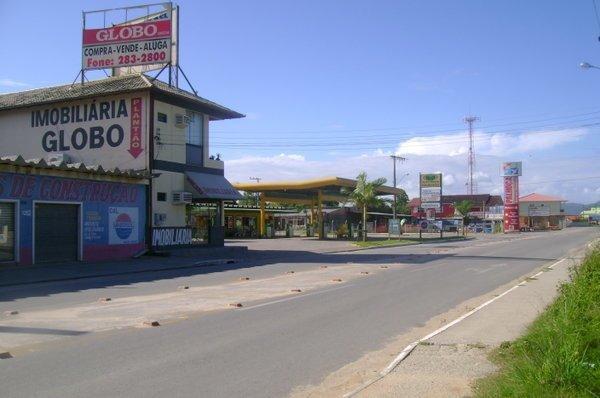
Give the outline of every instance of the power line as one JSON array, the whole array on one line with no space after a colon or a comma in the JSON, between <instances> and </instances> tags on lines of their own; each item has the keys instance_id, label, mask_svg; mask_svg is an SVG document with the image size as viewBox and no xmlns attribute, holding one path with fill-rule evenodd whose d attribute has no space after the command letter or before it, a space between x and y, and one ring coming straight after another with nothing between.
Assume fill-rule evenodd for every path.
<instances>
[{"instance_id":1,"label":"power line","mask_svg":"<svg viewBox=\"0 0 600 398\"><path fill-rule=\"evenodd\" d=\"M321 134L325 133L330 134L340 134L356 132L362 133L382 131L388 131L408 129L413 130L425 129L438 130L434 127L447 126L457 126L459 123L447 123L438 125L409 126L378 128L352 129L328 129L306 130L285 130L263 131L239 131L217 130L210 130L214 133L221 134L240 134L242 135L255 134ZM485 125L480 126L483 128L492 128L534 123L563 119L575 118L583 116L596 115L600 113L600 110L595 111L557 116L547 118L519 121L508 123ZM438 132L452 132L463 131L463 128L457 128L453 129L442 129ZM509 117L504 119L495 119L495 121L500 121L510 119Z\"/></svg>"},{"instance_id":2,"label":"power line","mask_svg":"<svg viewBox=\"0 0 600 398\"><path fill-rule=\"evenodd\" d=\"M329 151L333 148L337 151L380 149L384 149L392 145L397 146L404 137L398 137L394 139L380 140L366 140L350 141L346 139L342 141L338 140L327 142L305 142L289 141L284 143L274 142L237 142L233 143L223 142L213 142L214 147L241 149L248 148L256 148L279 149L292 148L295 150L302 148L311 149L316 151L321 150ZM423 142L409 142L410 147L433 147L442 145L466 143L469 141L468 137L456 135L451 137L420 136L407 138L423 139ZM525 134L539 136L563 134L565 130L580 128L588 128L600 125L600 121L596 122L569 126L563 126L551 131L532 131ZM481 136L491 136L499 134L503 134L508 135L512 130L497 130L499 131L478 132L477 134ZM428 138L436 138L436 142L427 141Z\"/></svg>"},{"instance_id":3,"label":"power line","mask_svg":"<svg viewBox=\"0 0 600 398\"><path fill-rule=\"evenodd\" d=\"M417 134L413 133L399 133L380 135L375 135L371 134L366 137L323 137L311 138L308 141L304 138L276 137L265 137L264 140L268 140L269 146L273 146L282 141L288 146L307 146L305 145L319 146L315 144L325 144L329 143L336 146L340 143L339 139L344 139L344 144L357 143L363 144L368 142L382 144L386 142L391 143L395 143L397 139L426 138L437 137L440 135L452 135L454 132L454 136L439 138L441 140L447 140L452 141L456 139L456 133L464 132L464 129L447 131L430 132ZM491 130L486 132L480 132L476 133L488 135L501 133L522 132L525 128L530 133L552 133L553 131L548 132L535 130L542 129L562 130L576 128L590 127L600 124L600 115L594 117L584 118L567 122L557 123L550 123L526 127L519 127L508 129ZM216 144L224 144L247 145L252 146L261 143L260 139L256 141L241 141L232 137L216 137L211 140ZM575 125L571 123L582 123ZM351 139L355 141L347 141Z\"/></svg>"},{"instance_id":4,"label":"power line","mask_svg":"<svg viewBox=\"0 0 600 398\"><path fill-rule=\"evenodd\" d=\"M560 179L541 181L533 181L529 182L525 181L523 182L519 182L519 186L524 186L544 184L551 183L564 182L579 181L596 179L600 179L600 175L598 176L591 176L575 178L565 179ZM500 181L497 183L489 181L479 183L482 185L491 186L497 186L502 185Z\"/></svg>"}]
</instances>

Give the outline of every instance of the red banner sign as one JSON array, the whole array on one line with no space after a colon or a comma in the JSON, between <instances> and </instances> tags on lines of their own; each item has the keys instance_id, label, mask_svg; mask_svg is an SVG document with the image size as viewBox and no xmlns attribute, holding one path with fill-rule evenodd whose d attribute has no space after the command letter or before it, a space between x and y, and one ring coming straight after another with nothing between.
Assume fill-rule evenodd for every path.
<instances>
[{"instance_id":1,"label":"red banner sign","mask_svg":"<svg viewBox=\"0 0 600 398\"><path fill-rule=\"evenodd\" d=\"M519 232L520 228L519 219L519 199L518 176L508 176L504 178L504 216L503 220L504 226L504 232Z\"/></svg>"},{"instance_id":2,"label":"red banner sign","mask_svg":"<svg viewBox=\"0 0 600 398\"><path fill-rule=\"evenodd\" d=\"M142 143L142 98L137 97L131 99L131 119L130 134L130 147L128 151L135 159L143 152Z\"/></svg>"},{"instance_id":3,"label":"red banner sign","mask_svg":"<svg viewBox=\"0 0 600 398\"><path fill-rule=\"evenodd\" d=\"M171 38L171 20L154 21L127 25L116 26L108 28L94 29L85 29L83 35L83 46L110 44L113 43L123 43L131 41L140 41L164 38Z\"/></svg>"}]
</instances>

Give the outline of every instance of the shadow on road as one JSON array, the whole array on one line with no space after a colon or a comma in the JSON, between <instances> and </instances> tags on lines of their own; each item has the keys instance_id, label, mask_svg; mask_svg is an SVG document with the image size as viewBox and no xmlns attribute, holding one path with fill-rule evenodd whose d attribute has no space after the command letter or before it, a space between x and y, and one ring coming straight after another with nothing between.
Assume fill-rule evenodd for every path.
<instances>
[{"instance_id":1,"label":"shadow on road","mask_svg":"<svg viewBox=\"0 0 600 398\"><path fill-rule=\"evenodd\" d=\"M89 289L112 288L127 289L129 285L146 282L202 275L242 269L247 269L280 263L293 264L310 264L306 269L311 269L313 264L326 264L335 265L351 263L361 264L393 264L400 263L410 266L416 266L443 259L461 260L472 259L496 261L522 261L526 260L539 261L549 261L554 260L543 258L476 256L463 256L452 253L408 254L384 254L365 251L340 253L318 253L307 251L263 250L249 250L243 258L237 258L238 262L230 264L206 265L194 265L199 259L174 259L175 263L171 269L140 269L132 262L123 262L119 264L119 272L112 275L108 272L98 272L103 275L77 276L78 267L86 268L89 264L79 264L73 268L75 280L67 280L52 282L31 283L23 285L0 287L0 303L30 297L41 297L60 293L84 291ZM51 276L52 267L42 270ZM132 269L123 274L123 268L128 266ZM98 269L102 270L102 264L94 264ZM59 275L65 274L65 269L61 269ZM112 263L110 267L116 267ZM155 259L151 261L162 261Z\"/></svg>"},{"instance_id":2,"label":"shadow on road","mask_svg":"<svg viewBox=\"0 0 600 398\"><path fill-rule=\"evenodd\" d=\"M0 326L0 333L9 333L32 334L57 335L70 336L76 336L86 334L89 332L82 331L68 330L56 329L44 328L22 327Z\"/></svg>"}]
</instances>

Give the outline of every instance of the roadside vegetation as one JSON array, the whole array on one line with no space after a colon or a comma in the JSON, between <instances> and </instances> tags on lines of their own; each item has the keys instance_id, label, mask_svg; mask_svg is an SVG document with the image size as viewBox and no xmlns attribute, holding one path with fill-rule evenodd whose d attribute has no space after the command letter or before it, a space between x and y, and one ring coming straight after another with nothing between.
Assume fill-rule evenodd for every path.
<instances>
[{"instance_id":1,"label":"roadside vegetation","mask_svg":"<svg viewBox=\"0 0 600 398\"><path fill-rule=\"evenodd\" d=\"M600 397L600 245L597 245L586 257L581 265L571 271L571 282L561 285L559 297L538 318L528 329L525 335L511 343L504 343L492 353L492 358L501 368L499 372L477 382L474 390L477 397Z\"/></svg>"},{"instance_id":2,"label":"roadside vegetation","mask_svg":"<svg viewBox=\"0 0 600 398\"><path fill-rule=\"evenodd\" d=\"M463 200L454 204L455 208L460 215L462 216L462 222L463 220L462 227L462 232L463 236L466 235L466 227L469 223L469 219L468 214L470 211L473 205L471 201L467 200Z\"/></svg>"},{"instance_id":3,"label":"roadside vegetation","mask_svg":"<svg viewBox=\"0 0 600 398\"><path fill-rule=\"evenodd\" d=\"M368 181L366 172L361 172L357 177L356 188L349 190L344 189L342 192L346 194L351 202L352 201L362 212L362 220L361 233L363 242L367 242L367 232L366 228L367 220L367 212L369 207L381 206L386 202L377 196L377 189L384 185L388 181L384 178L379 178L372 181Z\"/></svg>"},{"instance_id":4,"label":"roadside vegetation","mask_svg":"<svg viewBox=\"0 0 600 398\"><path fill-rule=\"evenodd\" d=\"M443 242L453 240L467 240L462 236L450 236L442 238L437 237L433 238L428 238L408 237L409 236L399 239L372 239L368 241L357 241L353 242L356 246L363 247L375 247L395 245L412 244L428 243Z\"/></svg>"},{"instance_id":5,"label":"roadside vegetation","mask_svg":"<svg viewBox=\"0 0 600 398\"><path fill-rule=\"evenodd\" d=\"M360 241L354 242L355 245L361 247L371 247L392 246L406 244L414 244L416 240L408 239L388 239L384 240L378 240Z\"/></svg>"}]
</instances>

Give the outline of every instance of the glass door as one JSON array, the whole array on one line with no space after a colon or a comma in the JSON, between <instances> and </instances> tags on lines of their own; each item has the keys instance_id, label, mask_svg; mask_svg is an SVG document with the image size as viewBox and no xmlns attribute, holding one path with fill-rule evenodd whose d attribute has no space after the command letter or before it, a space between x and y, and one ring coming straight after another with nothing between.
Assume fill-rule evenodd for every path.
<instances>
[{"instance_id":1,"label":"glass door","mask_svg":"<svg viewBox=\"0 0 600 398\"><path fill-rule=\"evenodd\" d=\"M7 202L0 202L0 262L15 261L15 204Z\"/></svg>"}]
</instances>

